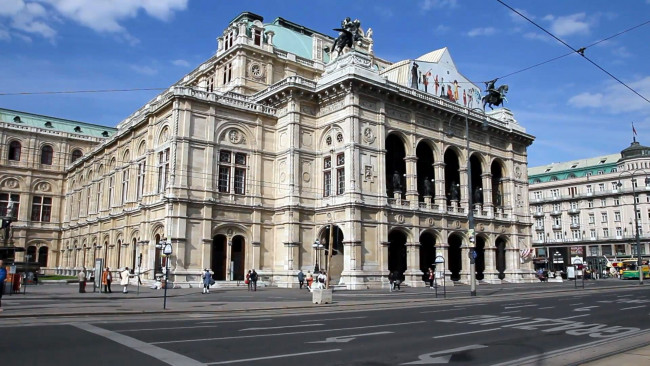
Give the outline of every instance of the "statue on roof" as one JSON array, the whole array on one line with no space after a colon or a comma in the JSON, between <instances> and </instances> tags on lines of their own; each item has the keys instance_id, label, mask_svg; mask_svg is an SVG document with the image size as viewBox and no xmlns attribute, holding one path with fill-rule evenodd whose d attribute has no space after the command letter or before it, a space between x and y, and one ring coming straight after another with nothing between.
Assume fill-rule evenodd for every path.
<instances>
[{"instance_id":1,"label":"statue on roof","mask_svg":"<svg viewBox=\"0 0 650 366\"><path fill-rule=\"evenodd\" d=\"M364 36L363 31L360 26L361 25L360 20L356 19L352 22L350 17L346 17L341 23L341 28L332 29L339 32L339 36L335 41L332 47L332 50L337 52L337 56L340 55L345 47L353 48L355 44L361 40Z\"/></svg>"},{"instance_id":2,"label":"statue on roof","mask_svg":"<svg viewBox=\"0 0 650 366\"><path fill-rule=\"evenodd\" d=\"M492 110L494 106L498 106L503 105L504 102L508 100L506 98L506 94L508 91L508 85L506 84L501 85L496 89L495 84L498 78L485 82L486 88L485 92L488 93L482 98L483 104L483 109L485 110L486 103Z\"/></svg>"}]
</instances>

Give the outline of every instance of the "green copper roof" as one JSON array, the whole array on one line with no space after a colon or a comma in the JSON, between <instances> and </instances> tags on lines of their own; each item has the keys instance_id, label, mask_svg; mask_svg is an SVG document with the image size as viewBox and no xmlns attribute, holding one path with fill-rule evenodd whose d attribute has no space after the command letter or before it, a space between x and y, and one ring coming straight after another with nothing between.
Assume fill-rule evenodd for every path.
<instances>
[{"instance_id":1,"label":"green copper roof","mask_svg":"<svg viewBox=\"0 0 650 366\"><path fill-rule=\"evenodd\" d=\"M106 138L115 134L117 130L115 128L76 121L18 111L0 108L0 121L7 123L47 129L74 134L84 135L101 138Z\"/></svg>"},{"instance_id":2,"label":"green copper roof","mask_svg":"<svg viewBox=\"0 0 650 366\"><path fill-rule=\"evenodd\" d=\"M621 157L621 153L565 162L554 163L542 166L532 167L528 169L529 184L552 181L553 180L561 180L582 177L589 175L595 175L609 173L616 170L617 162Z\"/></svg>"},{"instance_id":3,"label":"green copper roof","mask_svg":"<svg viewBox=\"0 0 650 366\"><path fill-rule=\"evenodd\" d=\"M273 45L277 48L295 55L309 60L313 59L313 44L312 35L317 34L330 39L331 37L279 17L271 23L264 26L266 32L270 31L274 31ZM324 52L323 56L324 62L329 62L329 54Z\"/></svg>"}]
</instances>

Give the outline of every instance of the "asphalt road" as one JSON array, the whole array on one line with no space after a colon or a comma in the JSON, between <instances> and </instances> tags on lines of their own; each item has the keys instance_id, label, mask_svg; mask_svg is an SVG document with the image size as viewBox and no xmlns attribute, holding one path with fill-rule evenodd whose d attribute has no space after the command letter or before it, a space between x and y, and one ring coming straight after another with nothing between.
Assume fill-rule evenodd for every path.
<instances>
[{"instance_id":1,"label":"asphalt road","mask_svg":"<svg viewBox=\"0 0 650 366\"><path fill-rule=\"evenodd\" d=\"M300 310L280 310L249 315L233 314L159 314L133 320L127 317L98 318L51 325L40 325L37 320L18 327L1 327L4 341L0 343L0 357L6 365L138 365L287 365L421 365L434 364L477 365L568 364L549 357L565 354L574 356L587 348L591 358L609 351L608 345L615 341L622 342L650 334L650 287L547 294L524 293L504 298L453 299L442 303L403 305L398 308L374 310L369 305L357 310L342 310L330 307Z\"/></svg>"}]
</instances>

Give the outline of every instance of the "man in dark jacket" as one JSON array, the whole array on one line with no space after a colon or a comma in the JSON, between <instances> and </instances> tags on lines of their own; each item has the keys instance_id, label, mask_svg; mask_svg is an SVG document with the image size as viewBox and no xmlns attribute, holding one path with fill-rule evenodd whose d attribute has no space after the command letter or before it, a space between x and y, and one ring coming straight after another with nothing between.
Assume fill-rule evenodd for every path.
<instances>
[{"instance_id":1,"label":"man in dark jacket","mask_svg":"<svg viewBox=\"0 0 650 366\"><path fill-rule=\"evenodd\" d=\"M253 291L256 291L258 276L257 272L253 269L252 269L250 277L250 281L252 285Z\"/></svg>"},{"instance_id":2,"label":"man in dark jacket","mask_svg":"<svg viewBox=\"0 0 650 366\"><path fill-rule=\"evenodd\" d=\"M299 288L302 289L304 283L305 277L305 276L301 269L297 275L299 283Z\"/></svg>"}]
</instances>

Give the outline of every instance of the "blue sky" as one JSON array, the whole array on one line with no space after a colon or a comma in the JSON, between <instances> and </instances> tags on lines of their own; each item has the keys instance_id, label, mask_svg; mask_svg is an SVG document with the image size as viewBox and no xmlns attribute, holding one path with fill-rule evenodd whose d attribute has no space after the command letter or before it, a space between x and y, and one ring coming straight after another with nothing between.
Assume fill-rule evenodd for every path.
<instances>
[{"instance_id":1,"label":"blue sky","mask_svg":"<svg viewBox=\"0 0 650 366\"><path fill-rule=\"evenodd\" d=\"M568 49L494 0L342 1L309 1L107 0L0 0L0 93L169 87L216 51L216 39L231 20L242 11L251 11L263 16L268 23L279 16L332 36L343 17L360 18L363 28L373 27L376 55L392 62L415 58L434 49L448 47L460 72L482 87L482 81L504 76L540 62L568 53ZM507 107L511 109L518 120L537 139L529 149L529 166L615 153L628 146L632 138L631 123L635 122L639 142L650 145L650 104L626 89L578 55L574 54L541 66L500 79L496 84L507 83L509 88ZM506 0L507 4L521 11L575 48L580 48L650 20L650 0L632 0L616 2L610 0L540 1ZM136 92L0 96L0 107L113 126L155 96L157 91ZM650 28L649 24L587 49L585 55L650 100Z\"/></svg>"}]
</instances>

